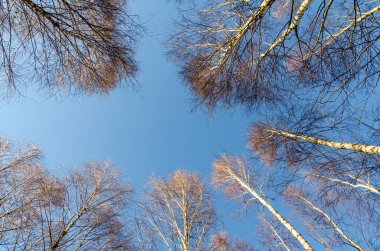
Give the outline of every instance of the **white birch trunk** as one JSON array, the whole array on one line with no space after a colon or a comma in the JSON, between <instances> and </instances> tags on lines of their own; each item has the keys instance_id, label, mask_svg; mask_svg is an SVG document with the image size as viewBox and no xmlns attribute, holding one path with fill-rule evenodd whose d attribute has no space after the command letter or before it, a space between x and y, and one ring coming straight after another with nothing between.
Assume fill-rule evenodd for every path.
<instances>
[{"instance_id":1,"label":"white birch trunk","mask_svg":"<svg viewBox=\"0 0 380 251\"><path fill-rule=\"evenodd\" d=\"M310 251L314 250L310 245L298 231L281 215L278 211L274 209L274 207L257 193L254 188L253 188L243 180L230 169L229 168L229 172L232 177L239 183L239 185L245 189L265 207L280 221L283 226L291 232L291 233L297 240L302 246L305 250Z\"/></svg>"},{"instance_id":2,"label":"white birch trunk","mask_svg":"<svg viewBox=\"0 0 380 251\"><path fill-rule=\"evenodd\" d=\"M280 245L284 247L286 251L290 251L289 247L286 244L275 228L272 226L271 222L270 222L264 217L263 219L266 224L268 225L271 230L279 240L280 241Z\"/></svg>"},{"instance_id":3,"label":"white birch trunk","mask_svg":"<svg viewBox=\"0 0 380 251\"><path fill-rule=\"evenodd\" d=\"M349 150L353 151L362 152L370 154L380 154L380 146L371 145L359 144L355 144L347 142L337 142L320 139L305 135L300 135L294 134L284 131L273 129L270 130L270 132L277 135L299 140L308 141L308 142L321 145L326 146L337 149Z\"/></svg>"},{"instance_id":4,"label":"white birch trunk","mask_svg":"<svg viewBox=\"0 0 380 251\"><path fill-rule=\"evenodd\" d=\"M269 48L262 54L261 53L260 58L267 56L270 51L271 51L280 44L285 41L286 37L295 29L296 29L301 20L301 19L313 1L314 0L304 0L300 7L299 8L295 16L293 21L289 26L277 40L271 44Z\"/></svg>"},{"instance_id":5,"label":"white birch trunk","mask_svg":"<svg viewBox=\"0 0 380 251\"><path fill-rule=\"evenodd\" d=\"M310 175L314 176L328 180L334 182L346 185L353 188L362 188L378 195L380 195L380 190L378 189L368 182L366 182L363 180L359 178L355 178L354 176L350 175L348 176L350 177L358 182L359 183L354 184L350 182L343 180L335 178L324 176L322 175L312 174Z\"/></svg>"},{"instance_id":6,"label":"white birch trunk","mask_svg":"<svg viewBox=\"0 0 380 251\"><path fill-rule=\"evenodd\" d=\"M337 232L348 242L355 248L358 250L363 251L365 250L362 248L355 242L346 235L331 218L330 216L321 209L315 205L315 204L308 200L304 197L298 194L295 195L295 196L302 200L302 201L308 205L314 210L318 212L323 215Z\"/></svg>"}]
</instances>

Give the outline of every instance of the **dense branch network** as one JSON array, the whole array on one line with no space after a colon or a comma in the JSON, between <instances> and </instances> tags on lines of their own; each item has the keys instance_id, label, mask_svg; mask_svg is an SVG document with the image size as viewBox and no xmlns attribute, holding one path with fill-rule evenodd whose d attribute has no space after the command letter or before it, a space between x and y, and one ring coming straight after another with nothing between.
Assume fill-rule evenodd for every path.
<instances>
[{"instance_id":1,"label":"dense branch network","mask_svg":"<svg viewBox=\"0 0 380 251\"><path fill-rule=\"evenodd\" d=\"M0 139L0 175L1 179L0 186L0 248L10 250L133 250L131 236L126 224L125 213L131 191L130 186L123 183L120 177L120 172L109 163L93 163L85 165L83 169L73 172L66 177L56 177L48 173L40 163L41 153L37 148L31 146L22 151L13 147L11 143L5 139Z\"/></svg>"},{"instance_id":2,"label":"dense branch network","mask_svg":"<svg viewBox=\"0 0 380 251\"><path fill-rule=\"evenodd\" d=\"M0 74L4 91L19 89L23 83L29 83L35 81L54 90L61 90L105 93L113 89L124 80L132 80L136 70L136 65L134 58L133 48L139 28L133 17L126 13L127 0L113 1L92 1L88 0L82 1L70 0L48 1L20 0L16 1L2 1L0 11L0 27L1 31L0 40Z\"/></svg>"},{"instance_id":3,"label":"dense branch network","mask_svg":"<svg viewBox=\"0 0 380 251\"><path fill-rule=\"evenodd\" d=\"M273 0L255 1L237 1L221 0L197 6L189 16L189 11L184 12L184 19L179 27L179 32L171 39L173 59L182 65L182 75L198 100L212 110L219 104L227 105L242 104L248 106L264 103L268 104L285 100L292 94L292 98L296 98L300 91L313 91L321 97L310 97L319 102L333 101L340 95L344 97L351 97L360 89L366 88L368 92L377 86L379 73L378 69L379 59L379 20L380 1L341 1L337 0L323 1L301 0L295 1L277 1Z\"/></svg>"}]
</instances>

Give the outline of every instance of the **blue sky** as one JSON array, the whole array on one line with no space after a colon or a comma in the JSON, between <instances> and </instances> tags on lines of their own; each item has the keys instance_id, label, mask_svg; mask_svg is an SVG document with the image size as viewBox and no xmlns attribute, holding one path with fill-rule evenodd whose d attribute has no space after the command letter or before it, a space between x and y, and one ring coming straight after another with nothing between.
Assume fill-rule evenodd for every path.
<instances>
[{"instance_id":1,"label":"blue sky","mask_svg":"<svg viewBox=\"0 0 380 251\"><path fill-rule=\"evenodd\" d=\"M23 90L25 97L17 96L0 105L0 115L2 119L0 126L0 135L13 139L18 144L30 143L37 144L45 154L44 162L49 170L55 173L60 173L67 168L78 166L84 162L94 160L112 160L124 173L125 178L132 183L137 193L152 176L165 176L170 172L180 168L201 173L207 182L211 175L211 165L218 155L224 153L238 154L247 153L246 144L246 136L251 120L245 112L236 109L229 111L217 111L212 118L200 109L192 112L193 105L190 94L181 81L176 66L168 61L165 55L165 41L173 28L173 23L177 13L174 4L165 0L140 0L131 2L131 11L141 16L146 28L146 34L138 47L137 54L140 69L137 79L139 90L118 89L107 96L63 96L45 98L42 94L31 89ZM233 220L224 225L238 235L244 232L251 234L253 230L249 221L244 229L241 221ZM219 193L218 208L236 204L225 199ZM230 215L234 211L226 210L219 210L220 214Z\"/></svg>"}]
</instances>

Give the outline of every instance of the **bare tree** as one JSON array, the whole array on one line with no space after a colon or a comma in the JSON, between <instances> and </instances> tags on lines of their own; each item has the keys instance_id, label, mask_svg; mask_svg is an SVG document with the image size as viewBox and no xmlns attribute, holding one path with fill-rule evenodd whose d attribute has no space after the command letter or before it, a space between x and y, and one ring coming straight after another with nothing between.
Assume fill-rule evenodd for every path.
<instances>
[{"instance_id":1,"label":"bare tree","mask_svg":"<svg viewBox=\"0 0 380 251\"><path fill-rule=\"evenodd\" d=\"M353 247L358 250L364 250L360 245L349 237L338 225L325 210L321 208L305 196L307 196L307 195L297 187L293 185L288 187L286 193L288 197L293 197L303 203L308 207L317 213L321 215L324 220L330 225L331 225L332 229L338 233L340 237L346 241L347 243Z\"/></svg>"},{"instance_id":2,"label":"bare tree","mask_svg":"<svg viewBox=\"0 0 380 251\"><path fill-rule=\"evenodd\" d=\"M125 207L128 201L128 196L131 192L131 188L127 185L123 184L120 179L120 173L109 163L95 163L86 165L82 170L73 172L69 177L60 181L53 183L50 182L41 184L47 193L46 198L42 199L36 209L40 217L35 229L33 231L40 232L41 238L33 244L49 250L61 250L65 249L78 250L88 250L96 248L98 250L125 250L129 248L130 243L127 229L125 229L125 224L122 218Z\"/></svg>"},{"instance_id":3,"label":"bare tree","mask_svg":"<svg viewBox=\"0 0 380 251\"><path fill-rule=\"evenodd\" d=\"M36 184L44 174L42 167L37 163L41 155L40 151L36 148L30 145L26 150L19 150L14 147L10 141L2 137L0 140L0 222L0 246L15 242L10 233L14 231L28 226L30 214L33 209L34 203L42 195L38 191Z\"/></svg>"},{"instance_id":4,"label":"bare tree","mask_svg":"<svg viewBox=\"0 0 380 251\"><path fill-rule=\"evenodd\" d=\"M369 154L380 154L380 146L360 144L347 142L336 142L317 138L306 135L299 135L285 131L272 128L268 125L257 125L252 128L252 130L250 138L251 148L255 151L263 153L266 150L272 151L276 151L276 143L274 138L279 137L284 137L290 140L302 141L323 146L332 147L330 148L361 152ZM262 147L261 144L265 144L269 147Z\"/></svg>"},{"instance_id":5,"label":"bare tree","mask_svg":"<svg viewBox=\"0 0 380 251\"><path fill-rule=\"evenodd\" d=\"M152 179L149 190L146 195L146 197L140 205L143 219L145 219L145 226L150 234L154 233L159 239L162 247L163 246L168 250L181 250L185 251L194 250L202 250L207 246L205 242L208 238L208 235L215 222L216 218L212 200L203 183L199 176L195 174L191 174L184 171L174 171L167 180Z\"/></svg>"},{"instance_id":6,"label":"bare tree","mask_svg":"<svg viewBox=\"0 0 380 251\"><path fill-rule=\"evenodd\" d=\"M284 227L275 220L270 218L263 214L260 214L259 217L262 222L259 230L260 236L260 243L264 246L269 250L284 250L288 251L297 248L297 246L294 242L294 239Z\"/></svg>"},{"instance_id":7,"label":"bare tree","mask_svg":"<svg viewBox=\"0 0 380 251\"><path fill-rule=\"evenodd\" d=\"M121 181L119 172L109 163L93 163L85 166L82 170L76 171L66 178L55 178L42 170L29 168L22 170L28 173L29 179L17 180L18 186L23 187L25 191L19 196L14 190L10 195L14 204L22 208L19 213L12 216L8 215L4 225L9 226L4 236L0 247L11 250L129 250L133 250L131 236L126 224L125 211L131 189ZM19 204L16 199L25 202ZM14 171L12 175L18 175Z\"/></svg>"},{"instance_id":8,"label":"bare tree","mask_svg":"<svg viewBox=\"0 0 380 251\"><path fill-rule=\"evenodd\" d=\"M315 96L308 101L323 104L335 101L343 102L347 98L353 97L360 90L369 95L377 88L379 74L378 65L379 38L378 23L380 6L378 1L357 1L349 2L341 0L317 1L307 0L287 1L265 0L261 1L227 0L217 0L212 2L194 1L200 3L190 11L186 10L178 32L171 40L173 60L181 63L183 76L198 100L212 109L218 104L231 105L238 103L249 106L262 103L270 103L289 100L289 96L295 98L306 91Z\"/></svg>"},{"instance_id":9,"label":"bare tree","mask_svg":"<svg viewBox=\"0 0 380 251\"><path fill-rule=\"evenodd\" d=\"M211 250L214 251L252 251L254 250L253 246L246 242L241 240L231 240L230 235L229 237L228 233L223 231L224 232L219 232L211 237Z\"/></svg>"},{"instance_id":10,"label":"bare tree","mask_svg":"<svg viewBox=\"0 0 380 251\"><path fill-rule=\"evenodd\" d=\"M286 130L280 130L266 124L256 124L251 131L249 139L250 148L263 158L270 170L277 173L275 181L282 186L277 186L278 196L293 194L292 204L296 204L298 211L302 211L302 217L312 237L327 248L332 249L340 245L349 245L359 250L374 250L378 248L377 240L379 209L379 156L377 152L378 146L368 144L358 144L325 140L318 136L310 136L302 132L302 127L300 132L293 133ZM300 193L299 189L285 189L289 183L291 188L302 187L304 192ZM353 132L348 136L354 138L357 134ZM321 129L314 126L310 131ZM342 136L331 133L329 134L336 137ZM367 131L362 134L368 136ZM299 202L294 202L297 197ZM281 173L278 168L282 168Z\"/></svg>"},{"instance_id":11,"label":"bare tree","mask_svg":"<svg viewBox=\"0 0 380 251\"><path fill-rule=\"evenodd\" d=\"M332 174L328 174L331 176L322 175L324 174L312 173L308 174L309 176L313 176L317 178L318 179L322 179L332 183L336 185L340 185L345 186L348 188L357 189L362 189L376 195L380 195L380 190L375 186L371 180L372 178L370 173L363 175L359 173L356 174L352 172L340 173L336 173L332 172ZM377 185L379 183L375 181Z\"/></svg>"},{"instance_id":12,"label":"bare tree","mask_svg":"<svg viewBox=\"0 0 380 251\"><path fill-rule=\"evenodd\" d=\"M339 142L322 139L323 136L310 136L302 132L309 130L301 128L300 132L293 133L286 130L279 130L268 124L254 124L249 135L249 145L252 150L261 157L266 165L275 165L273 164L287 165L289 173L293 175L298 172L302 177L311 176L315 178L328 180L337 184L344 185L354 188L366 189L372 193L378 194L377 184L379 177L379 161L378 146L369 144L362 144L347 142ZM332 137L342 137L342 133L334 134L330 127L325 127L321 129L326 132ZM354 138L357 133L351 132L347 138ZM316 126L310 131L320 129ZM369 135L365 131L362 135ZM367 140L371 138L367 136Z\"/></svg>"},{"instance_id":13,"label":"bare tree","mask_svg":"<svg viewBox=\"0 0 380 251\"><path fill-rule=\"evenodd\" d=\"M72 0L46 1L19 0L15 1L2 1L0 8L0 27L1 31L0 40L0 76L7 90L18 89L22 84L35 80L39 81L43 87L47 86L55 90L63 89L80 91L105 93L113 89L123 80L132 79L136 70L136 66L133 56L133 48L139 28L133 17L126 13L127 0L108 1Z\"/></svg>"},{"instance_id":14,"label":"bare tree","mask_svg":"<svg viewBox=\"0 0 380 251\"><path fill-rule=\"evenodd\" d=\"M223 156L214 163L214 183L218 186L224 187L226 195L234 197L235 196L240 196L244 197L249 196L253 199L256 200L272 214L294 237L305 250L314 250L300 232L287 220L276 210L260 191L257 190L252 183L254 180L254 172L246 166L242 159L227 156Z\"/></svg>"}]
</instances>

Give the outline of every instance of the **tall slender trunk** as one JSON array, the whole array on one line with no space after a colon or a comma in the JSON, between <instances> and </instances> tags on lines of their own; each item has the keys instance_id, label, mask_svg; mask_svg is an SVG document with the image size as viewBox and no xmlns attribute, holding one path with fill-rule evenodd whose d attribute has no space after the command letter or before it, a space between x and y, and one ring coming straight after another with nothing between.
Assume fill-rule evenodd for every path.
<instances>
[{"instance_id":1,"label":"tall slender trunk","mask_svg":"<svg viewBox=\"0 0 380 251\"><path fill-rule=\"evenodd\" d=\"M311 175L316 177L321 178L334 182L346 185L353 188L361 188L369 191L378 195L380 195L380 190L378 189L368 182L365 182L364 180L350 176L353 179L357 181L357 183L356 184L343 180L336 178L324 176L323 175L311 174Z\"/></svg>"},{"instance_id":2,"label":"tall slender trunk","mask_svg":"<svg viewBox=\"0 0 380 251\"><path fill-rule=\"evenodd\" d=\"M183 208L183 238L184 238L183 242L184 248L183 246L183 251L189 251L190 245L190 237L188 219L188 209L187 200L186 191L183 190L182 204Z\"/></svg>"},{"instance_id":3,"label":"tall slender trunk","mask_svg":"<svg viewBox=\"0 0 380 251\"><path fill-rule=\"evenodd\" d=\"M256 192L255 189L248 184L237 175L230 169L229 170L230 175L241 185L239 186L243 187L245 189L255 198L274 215L286 229L288 229L291 233L297 240L302 246L305 250L310 251L314 250L310 245L298 231L281 215L278 211L274 209L274 207Z\"/></svg>"},{"instance_id":4,"label":"tall slender trunk","mask_svg":"<svg viewBox=\"0 0 380 251\"><path fill-rule=\"evenodd\" d=\"M290 251L290 249L286 244L280 235L277 231L272 225L271 222L269 222L264 216L263 218L264 222L268 225L271 230L275 235L278 240L280 241L280 245L283 246L286 251Z\"/></svg>"},{"instance_id":5,"label":"tall slender trunk","mask_svg":"<svg viewBox=\"0 0 380 251\"><path fill-rule=\"evenodd\" d=\"M283 136L288 138L306 141L312 143L330 147L332 148L339 149L355 151L362 152L370 154L380 154L380 146L370 145L361 144L357 144L346 142L337 142L316 138L310 136L304 135L299 135L280 130L272 129L271 128L270 132L274 134L279 136Z\"/></svg>"},{"instance_id":6,"label":"tall slender trunk","mask_svg":"<svg viewBox=\"0 0 380 251\"><path fill-rule=\"evenodd\" d=\"M363 251L365 250L362 248L355 242L346 235L331 218L329 215L312 202L307 199L304 197L298 194L295 194L296 198L297 197L312 208L314 210L320 213L325 218L326 218L333 228L348 242L355 248L358 250Z\"/></svg>"}]
</instances>

